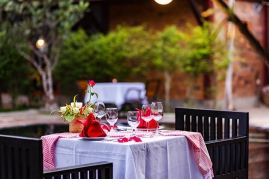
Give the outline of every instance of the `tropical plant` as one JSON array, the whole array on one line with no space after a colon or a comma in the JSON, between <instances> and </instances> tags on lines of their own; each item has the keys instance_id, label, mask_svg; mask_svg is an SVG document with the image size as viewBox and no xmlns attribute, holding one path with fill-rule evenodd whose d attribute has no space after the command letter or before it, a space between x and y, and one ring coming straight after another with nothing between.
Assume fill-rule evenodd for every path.
<instances>
[{"instance_id":1,"label":"tropical plant","mask_svg":"<svg viewBox=\"0 0 269 179\"><path fill-rule=\"evenodd\" d=\"M184 49L184 45L183 41L186 37L186 34L181 31L175 26L174 25L172 26L168 26L162 31L157 32L154 43L153 44L151 50L152 58L151 60L154 65L157 69L162 71L164 77L165 89L165 110L168 111L170 110L170 89L171 85L172 77L176 71L180 68L181 64L181 62L185 59L181 50Z\"/></svg>"},{"instance_id":2,"label":"tropical plant","mask_svg":"<svg viewBox=\"0 0 269 179\"><path fill-rule=\"evenodd\" d=\"M187 105L193 105L194 103L193 88L197 82L197 78L202 74L210 74L211 88L210 90L206 89L206 93L207 92L211 93L211 97L216 100L216 94L217 90L212 88L216 88L218 82L221 76L221 75L225 74L225 71L230 61L228 54L227 46L227 42L220 39L219 36L219 29L213 26L215 24L207 23L205 22L203 26L196 26L188 25L189 33L185 40L185 46L183 51L185 59L181 63L181 72L187 74L190 80L186 80L187 92L187 96L189 100Z\"/></svg>"}]
</instances>

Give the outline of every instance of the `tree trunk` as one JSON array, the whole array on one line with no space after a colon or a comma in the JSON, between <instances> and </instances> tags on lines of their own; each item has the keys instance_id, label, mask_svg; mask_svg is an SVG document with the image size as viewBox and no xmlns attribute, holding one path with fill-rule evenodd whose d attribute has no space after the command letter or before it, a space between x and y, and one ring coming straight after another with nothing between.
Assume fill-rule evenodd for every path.
<instances>
[{"instance_id":1,"label":"tree trunk","mask_svg":"<svg viewBox=\"0 0 269 179\"><path fill-rule=\"evenodd\" d=\"M233 103L232 90L233 72L233 62L231 61L229 65L226 73L225 90L225 108L229 110L233 110L234 108ZM230 22L229 21L228 28L228 32L229 44L228 48L229 58L232 59L233 57L234 42L235 33L235 29L234 25ZM234 0L229 0L229 3L230 7L234 6Z\"/></svg>"},{"instance_id":2,"label":"tree trunk","mask_svg":"<svg viewBox=\"0 0 269 179\"><path fill-rule=\"evenodd\" d=\"M165 109L166 111L170 111L170 94L171 80L171 76L167 70L165 68L164 73L164 77L165 83L164 81L165 85Z\"/></svg>"},{"instance_id":3,"label":"tree trunk","mask_svg":"<svg viewBox=\"0 0 269 179\"><path fill-rule=\"evenodd\" d=\"M2 88L0 84L0 108L3 108L2 93ZM1 85L1 81L0 79L0 83Z\"/></svg>"},{"instance_id":4,"label":"tree trunk","mask_svg":"<svg viewBox=\"0 0 269 179\"><path fill-rule=\"evenodd\" d=\"M59 108L59 107L55 101L54 95L53 92L53 84L52 73L51 68L47 68L47 69L41 73L42 83L45 95L46 95L46 100L45 107L44 111L46 112L50 112Z\"/></svg>"},{"instance_id":5,"label":"tree trunk","mask_svg":"<svg viewBox=\"0 0 269 179\"><path fill-rule=\"evenodd\" d=\"M190 75L189 77L191 78L187 80L186 91L187 103L184 104L185 107L195 107L195 98L194 89L197 82L197 77Z\"/></svg>"},{"instance_id":6,"label":"tree trunk","mask_svg":"<svg viewBox=\"0 0 269 179\"><path fill-rule=\"evenodd\" d=\"M55 62L53 66L51 64L51 60L47 55L46 53L42 53L37 50L34 48L33 48L31 43L27 44L29 45L29 49L32 49L35 54L37 55L37 59L33 58L35 57L30 56L23 51L18 45L19 44L14 43L15 46L19 53L26 59L33 64L33 65L37 70L40 76L41 76L43 88L46 98L45 106L43 110L45 112L50 112L59 108L58 104L55 101L53 91L53 85L52 70L56 65L56 63ZM57 60L54 61L58 61L58 55L61 52L59 51L58 50L57 59Z\"/></svg>"}]
</instances>

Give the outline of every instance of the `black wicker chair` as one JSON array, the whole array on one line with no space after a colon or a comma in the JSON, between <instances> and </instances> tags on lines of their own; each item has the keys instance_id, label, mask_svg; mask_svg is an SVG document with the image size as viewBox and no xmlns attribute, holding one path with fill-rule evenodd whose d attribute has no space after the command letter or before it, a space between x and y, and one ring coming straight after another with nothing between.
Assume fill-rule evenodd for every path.
<instances>
[{"instance_id":1,"label":"black wicker chair","mask_svg":"<svg viewBox=\"0 0 269 179\"><path fill-rule=\"evenodd\" d=\"M226 111L217 110L201 109L181 108L177 107L179 108L175 108L175 126L176 130L182 130L187 131L200 132L203 136L210 156L213 164L214 175L214 179L236 179L234 178L243 179L248 179L248 155L249 133L249 116L248 112Z\"/></svg>"},{"instance_id":2,"label":"black wicker chair","mask_svg":"<svg viewBox=\"0 0 269 179\"><path fill-rule=\"evenodd\" d=\"M143 106L143 101L146 99L149 103L156 100L160 83L161 81L158 79L154 79L152 80L147 80L146 83L146 88L147 89L143 90L133 87L128 89L124 95L124 99L125 99L124 103L123 103L121 111L124 111L133 110L136 108L141 108L142 104ZM136 94L138 98L134 99L130 99L128 98L130 93L134 93ZM141 97L141 93L142 93L145 92L145 99L139 97Z\"/></svg>"},{"instance_id":3,"label":"black wicker chair","mask_svg":"<svg viewBox=\"0 0 269 179\"><path fill-rule=\"evenodd\" d=\"M43 161L42 144L42 140L37 138L22 137L16 136L4 135L0 135L0 178L3 179L68 179L74 179L81 178L85 179L89 178L94 179L113 179L113 164L106 162L102 162L80 165L75 166L49 170L43 172Z\"/></svg>"}]
</instances>

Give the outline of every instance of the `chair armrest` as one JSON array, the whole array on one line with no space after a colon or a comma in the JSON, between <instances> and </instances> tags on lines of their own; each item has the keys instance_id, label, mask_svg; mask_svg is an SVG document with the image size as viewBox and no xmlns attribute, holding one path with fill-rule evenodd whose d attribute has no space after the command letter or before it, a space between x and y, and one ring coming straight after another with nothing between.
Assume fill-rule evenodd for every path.
<instances>
[{"instance_id":1,"label":"chair armrest","mask_svg":"<svg viewBox=\"0 0 269 179\"><path fill-rule=\"evenodd\" d=\"M239 143L241 142L248 141L248 137L246 136L240 136L233 138L221 139L206 141L205 142L206 146L210 146L211 147L224 145L229 144Z\"/></svg>"},{"instance_id":2,"label":"chair armrest","mask_svg":"<svg viewBox=\"0 0 269 179\"><path fill-rule=\"evenodd\" d=\"M73 175L75 174L77 176L83 174L84 174L87 176L88 171L93 173L93 176L95 176L96 171L100 172L101 178L109 178L109 179L113 177L113 163L109 162L96 162L94 163L93 163L78 165L67 167L58 168L50 170L47 170L43 172L43 177L46 178L51 178L57 176L62 176L60 175L66 176Z\"/></svg>"},{"instance_id":3,"label":"chair armrest","mask_svg":"<svg viewBox=\"0 0 269 179\"><path fill-rule=\"evenodd\" d=\"M129 101L128 96L131 92L136 92L137 94L137 98L131 99L131 101L134 100L138 100L140 102L142 100L141 97L141 93L143 90L138 88L132 87L131 87L127 89L124 95L124 99L126 103L127 102Z\"/></svg>"}]
</instances>

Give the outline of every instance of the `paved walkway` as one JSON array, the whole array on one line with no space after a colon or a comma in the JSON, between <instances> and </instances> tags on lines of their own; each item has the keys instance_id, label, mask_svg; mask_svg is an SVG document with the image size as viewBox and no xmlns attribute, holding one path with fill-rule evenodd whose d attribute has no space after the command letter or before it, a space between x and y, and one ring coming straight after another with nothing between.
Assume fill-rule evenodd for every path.
<instances>
[{"instance_id":1,"label":"paved walkway","mask_svg":"<svg viewBox=\"0 0 269 179\"><path fill-rule=\"evenodd\" d=\"M33 109L30 110L14 112L4 112L0 113L0 129L3 128L5 128L17 126L25 126L35 124L51 124L49 123L59 124L63 123L63 122L59 114L56 114L57 112L51 114L47 114L41 113L37 110Z\"/></svg>"},{"instance_id":2,"label":"paved walkway","mask_svg":"<svg viewBox=\"0 0 269 179\"><path fill-rule=\"evenodd\" d=\"M0 113L0 128L3 128L17 126L22 126L34 124L43 124L52 123L59 124L63 123L63 122L60 116L57 112L55 112L51 114L47 114L41 113L38 110L32 109L31 110L15 112L8 112ZM259 106L261 107L256 107L245 109L238 109L238 111L240 111L249 112L250 120L250 127L259 128L264 129L269 131L269 108L265 106ZM165 113L164 118L161 120L166 123L174 123L174 113Z\"/></svg>"},{"instance_id":3,"label":"paved walkway","mask_svg":"<svg viewBox=\"0 0 269 179\"><path fill-rule=\"evenodd\" d=\"M262 106L258 107L251 108L245 109L241 109L237 111L240 111L249 112L249 120L250 118L249 126L251 127L264 129L268 131L269 133L269 108L265 106Z\"/></svg>"}]
</instances>

